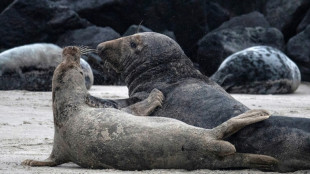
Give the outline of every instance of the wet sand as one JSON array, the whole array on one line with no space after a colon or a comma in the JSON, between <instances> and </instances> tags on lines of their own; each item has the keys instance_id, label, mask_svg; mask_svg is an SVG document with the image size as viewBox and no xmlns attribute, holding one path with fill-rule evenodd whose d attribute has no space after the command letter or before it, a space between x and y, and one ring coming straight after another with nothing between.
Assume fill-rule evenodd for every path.
<instances>
[{"instance_id":1,"label":"wet sand","mask_svg":"<svg viewBox=\"0 0 310 174\"><path fill-rule=\"evenodd\" d=\"M228 173L232 174L247 173L264 173L256 170L235 170L231 171L225 170L197 170L193 171L177 170L160 170L138 171L100 170L84 169L72 163L65 164L57 167L26 167L19 164L26 159L44 159L48 157L51 151L53 143L53 134L52 97L51 92L34 92L15 90L17 91L0 91L0 173L114 173L119 173L126 174L130 173L153 174L171 173L175 174L182 173L202 173L221 174ZM294 94L282 95L254 95L234 94L233 97L240 101L250 108L263 108L268 110L272 113L278 115L283 115L297 117L305 117L310 118L310 83L303 83ZM121 86L93 86L89 92L98 97L114 99L119 98L126 98L128 95L126 87ZM293 173L310 173L310 169L306 171L299 171Z\"/></svg>"}]
</instances>

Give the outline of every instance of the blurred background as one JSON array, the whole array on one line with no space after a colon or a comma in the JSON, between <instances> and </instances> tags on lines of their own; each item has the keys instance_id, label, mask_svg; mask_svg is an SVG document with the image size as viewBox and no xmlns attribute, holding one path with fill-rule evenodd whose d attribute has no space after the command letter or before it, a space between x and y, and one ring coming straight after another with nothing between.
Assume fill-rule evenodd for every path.
<instances>
[{"instance_id":1,"label":"blurred background","mask_svg":"<svg viewBox=\"0 0 310 174\"><path fill-rule=\"evenodd\" d=\"M188 0L66 0L0 0L0 51L31 43L53 43L61 47L69 45L81 45L96 48L97 44L105 41L136 33L140 23L139 32L154 31L167 35L179 43L186 54L200 71L209 77L216 72L223 60L232 54L250 47L260 45L270 46L279 50L284 53L297 64L303 81L310 81L310 25L310 0L304 0ZM83 57L91 66L95 77L94 84L99 85L123 85L122 79L113 70L107 69L97 55L93 53Z\"/></svg>"}]
</instances>

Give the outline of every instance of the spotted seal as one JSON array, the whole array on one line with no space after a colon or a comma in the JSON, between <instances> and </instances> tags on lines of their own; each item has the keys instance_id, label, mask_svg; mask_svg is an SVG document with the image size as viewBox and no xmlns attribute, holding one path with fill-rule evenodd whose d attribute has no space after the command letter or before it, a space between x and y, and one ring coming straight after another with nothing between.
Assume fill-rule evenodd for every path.
<instances>
[{"instance_id":1,"label":"spotted seal","mask_svg":"<svg viewBox=\"0 0 310 174\"><path fill-rule=\"evenodd\" d=\"M254 46L238 52L233 54L225 59L222 63L219 68L210 78L216 82L228 92L231 93L238 93L261 94L280 94L293 93L297 89L300 84L301 80L300 72L296 64L291 60L283 53L279 50L269 46Z\"/></svg>"},{"instance_id":2,"label":"spotted seal","mask_svg":"<svg viewBox=\"0 0 310 174\"><path fill-rule=\"evenodd\" d=\"M129 104L133 101L138 101L146 98L153 88L158 88L165 96L165 101L162 107L156 110L152 115L165 116L177 119L191 125L209 129L216 127L234 116L241 114L249 110L246 106L236 100L231 96L222 88L214 82L194 68L193 64L180 47L175 41L163 35L152 32L145 32L102 43L98 45L97 49L99 54L103 60L108 62L111 66L122 74L129 90L129 98L126 103ZM237 150L246 153L255 153L269 155L279 159L279 167L275 170L285 172L306 169L310 169L310 119L304 118L296 118L280 116L273 116L268 119L248 126L227 139L230 142L236 146Z\"/></svg>"},{"instance_id":3,"label":"spotted seal","mask_svg":"<svg viewBox=\"0 0 310 174\"><path fill-rule=\"evenodd\" d=\"M213 129L209 130L192 126L171 118L159 117L134 116L119 109L107 105L101 108L97 108L89 105L89 94L85 88L83 72L79 65L79 49L76 47L66 47L63 51L64 61L56 68L53 78L53 91L52 96L55 133L53 149L50 157L43 161L29 160L25 160L22 164L33 166L56 166L68 162L73 162L83 167L90 168L112 168L126 170L138 170L160 168L172 168L193 169L208 168L212 169L223 168L255 168L267 170L271 170L277 164L277 160L271 157L262 155L236 153L235 147L228 142L221 139L224 137L229 136L247 125L267 119L271 115L263 110L252 110L233 118ZM141 110L154 110L156 106L160 105L159 100L162 101L162 97L156 98L152 98L153 91L146 100L142 101L150 104L146 105L137 103L126 108L132 111L132 107ZM154 94L159 94L157 89Z\"/></svg>"},{"instance_id":4,"label":"spotted seal","mask_svg":"<svg viewBox=\"0 0 310 174\"><path fill-rule=\"evenodd\" d=\"M52 80L53 72L61 60L61 55L62 49L58 46L53 44L43 43L36 43L34 44L30 44L13 48L0 53L0 90L14 90L18 89L22 90L39 91L50 91L52 88ZM81 59L81 65L84 71L86 82L87 89L90 89L93 84L94 80L93 73L89 64L85 61Z\"/></svg>"}]
</instances>

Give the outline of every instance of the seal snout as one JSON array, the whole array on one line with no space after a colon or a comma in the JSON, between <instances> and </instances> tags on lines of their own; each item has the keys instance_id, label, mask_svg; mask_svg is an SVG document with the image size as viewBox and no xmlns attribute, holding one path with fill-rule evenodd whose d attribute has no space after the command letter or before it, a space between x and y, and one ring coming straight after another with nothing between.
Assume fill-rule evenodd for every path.
<instances>
[{"instance_id":1,"label":"seal snout","mask_svg":"<svg viewBox=\"0 0 310 174\"><path fill-rule=\"evenodd\" d=\"M97 47L97 51L99 55L99 56L104 55L106 51L108 46L106 45L109 43L106 42L102 42L104 43L100 43Z\"/></svg>"},{"instance_id":2,"label":"seal snout","mask_svg":"<svg viewBox=\"0 0 310 174\"><path fill-rule=\"evenodd\" d=\"M103 50L104 52L105 46L105 44L104 43L100 43L97 47L97 51L100 55Z\"/></svg>"}]
</instances>

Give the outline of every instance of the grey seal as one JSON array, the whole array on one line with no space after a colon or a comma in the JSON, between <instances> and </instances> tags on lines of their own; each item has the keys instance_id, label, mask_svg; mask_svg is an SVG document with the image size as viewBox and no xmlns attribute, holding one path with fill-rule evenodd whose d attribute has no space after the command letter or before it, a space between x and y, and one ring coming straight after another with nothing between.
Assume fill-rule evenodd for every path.
<instances>
[{"instance_id":1,"label":"grey seal","mask_svg":"<svg viewBox=\"0 0 310 174\"><path fill-rule=\"evenodd\" d=\"M61 60L61 56L62 48L54 44L44 43L34 43L36 44L31 44L15 47L0 53L0 90L14 90L18 89L22 90L39 91L51 91L52 87L52 80L53 72ZM87 89L90 89L93 84L94 80L92 69L86 61L81 60L81 66L83 67L86 83Z\"/></svg>"},{"instance_id":2,"label":"grey seal","mask_svg":"<svg viewBox=\"0 0 310 174\"><path fill-rule=\"evenodd\" d=\"M188 124L204 128L211 129L223 123L233 117L243 113L250 109L236 100L217 84L213 81L194 68L193 64L180 47L175 41L161 34L150 32L145 32L101 43L97 47L98 52L103 61L107 61L115 69L122 74L129 90L129 99L123 101L121 105L125 106L131 103L145 99L154 88L160 90L165 95L165 101L162 107L155 110L151 115L171 117L182 121ZM275 157L279 160L277 171L286 172L305 169L310 169L310 119L304 118L296 118L281 116L271 116L270 118L261 122L250 125L225 140L235 145L238 152L263 154Z\"/></svg>"},{"instance_id":3,"label":"grey seal","mask_svg":"<svg viewBox=\"0 0 310 174\"><path fill-rule=\"evenodd\" d=\"M222 138L229 136L247 125L267 119L270 115L267 111L261 110L252 110L233 118L211 130L195 127L174 119L161 117L155 117L135 116L117 108L109 107L109 103L101 108L90 106L88 101L89 94L84 84L83 72L79 65L79 49L76 47L66 47L63 51L64 60L55 70L53 78L53 91L52 96L55 132L53 149L50 157L43 161L29 160L25 160L22 164L33 166L54 166L69 162L73 162L83 167L90 168L113 168L125 170L138 170L160 168L172 168L193 169L208 168L212 169L223 168L255 168L267 170L271 170L277 164L277 160L271 157L262 155L236 153L235 147L227 141L223 141ZM140 108L139 110L154 110L156 106L160 105L163 97L152 98L153 91L147 99L141 102L149 103L148 105L137 103L125 109ZM156 97L160 94L158 90L155 90Z\"/></svg>"},{"instance_id":4,"label":"grey seal","mask_svg":"<svg viewBox=\"0 0 310 174\"><path fill-rule=\"evenodd\" d=\"M293 93L297 89L300 84L301 80L300 72L296 64L291 60L283 53L279 50L275 48L268 46L255 46L243 50L233 54L225 59L221 64L219 68L210 78L216 82L228 92L231 93L265 94L280 94Z\"/></svg>"}]
</instances>

